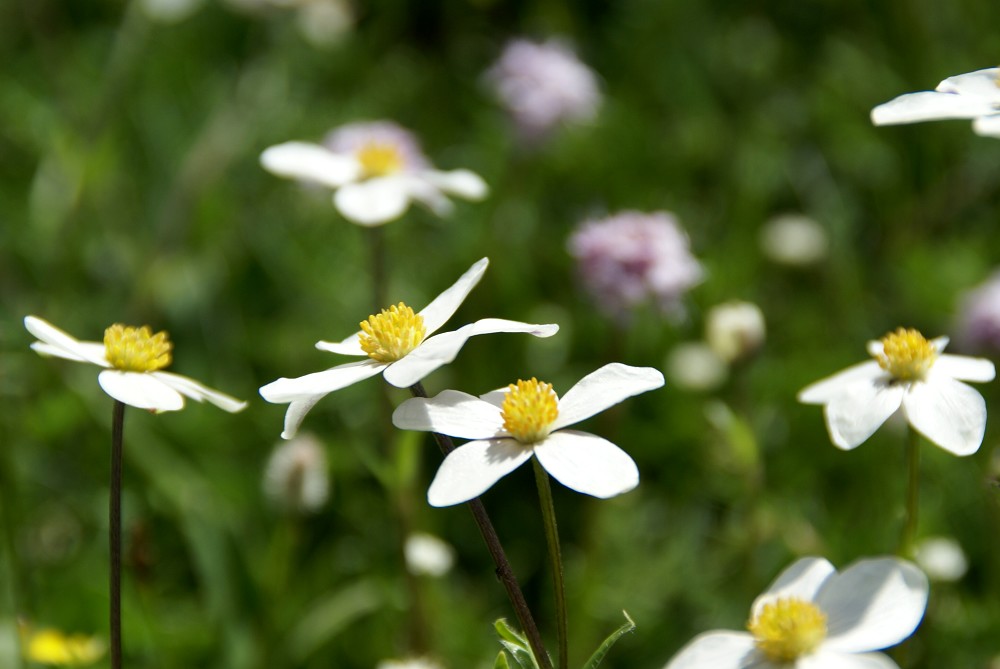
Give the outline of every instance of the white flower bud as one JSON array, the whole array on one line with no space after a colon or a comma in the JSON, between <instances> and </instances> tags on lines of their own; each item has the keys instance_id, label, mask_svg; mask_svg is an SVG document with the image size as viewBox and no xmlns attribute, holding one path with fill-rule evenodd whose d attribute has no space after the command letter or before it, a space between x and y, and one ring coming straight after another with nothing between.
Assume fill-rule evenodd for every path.
<instances>
[{"instance_id":1,"label":"white flower bud","mask_svg":"<svg viewBox=\"0 0 1000 669\"><path fill-rule=\"evenodd\" d=\"M955 539L948 537L928 537L917 544L915 552L915 559L918 565L931 580L943 582L953 582L961 579L967 571L968 563L963 550Z\"/></svg>"},{"instance_id":2,"label":"white flower bud","mask_svg":"<svg viewBox=\"0 0 1000 669\"><path fill-rule=\"evenodd\" d=\"M413 533L407 537L404 547L404 554L407 568L412 574L439 577L447 573L452 567L454 563L454 552L451 546L438 537L425 533Z\"/></svg>"},{"instance_id":3,"label":"white flower bud","mask_svg":"<svg viewBox=\"0 0 1000 669\"><path fill-rule=\"evenodd\" d=\"M708 344L719 357L729 363L745 358L757 351L764 342L766 329L763 313L755 304L749 302L731 301L716 306L709 310L706 319L706 339Z\"/></svg>"},{"instance_id":4,"label":"white flower bud","mask_svg":"<svg viewBox=\"0 0 1000 669\"><path fill-rule=\"evenodd\" d=\"M265 494L275 505L285 510L303 513L315 512L326 502L329 492L329 481L325 454L322 446L313 436L301 435L294 439L279 443L273 451L266 466L263 486Z\"/></svg>"},{"instance_id":5,"label":"white flower bud","mask_svg":"<svg viewBox=\"0 0 1000 669\"><path fill-rule=\"evenodd\" d=\"M728 374L727 364L709 346L701 342L690 342L677 345L667 356L665 373L675 387L691 391L712 391L724 383Z\"/></svg>"},{"instance_id":6,"label":"white flower bud","mask_svg":"<svg viewBox=\"0 0 1000 669\"><path fill-rule=\"evenodd\" d=\"M814 220L803 215L787 214L771 219L760 231L760 245L764 256L776 263L792 266L805 266L817 263L826 257L828 249L827 235L823 227Z\"/></svg>"}]
</instances>

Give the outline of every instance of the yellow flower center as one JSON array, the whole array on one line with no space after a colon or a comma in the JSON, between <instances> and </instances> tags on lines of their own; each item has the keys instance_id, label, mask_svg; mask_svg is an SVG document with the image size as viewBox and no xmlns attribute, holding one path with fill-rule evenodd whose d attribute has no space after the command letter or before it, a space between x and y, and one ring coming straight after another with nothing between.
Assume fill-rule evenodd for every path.
<instances>
[{"instance_id":1,"label":"yellow flower center","mask_svg":"<svg viewBox=\"0 0 1000 669\"><path fill-rule=\"evenodd\" d=\"M360 323L361 330L359 334L360 346L369 357L379 362L388 363L394 362L404 357L417 347L424 339L426 332L422 316L414 312L411 308L400 302Z\"/></svg>"},{"instance_id":2,"label":"yellow flower center","mask_svg":"<svg viewBox=\"0 0 1000 669\"><path fill-rule=\"evenodd\" d=\"M774 663L788 663L814 651L827 636L826 616L816 605L793 597L774 601L763 606L757 617L748 623L748 628L755 640L756 647Z\"/></svg>"},{"instance_id":3,"label":"yellow flower center","mask_svg":"<svg viewBox=\"0 0 1000 669\"><path fill-rule=\"evenodd\" d=\"M558 418L558 398L551 385L533 378L528 381L520 380L515 384L510 384L501 408L501 415L503 419L503 428L521 443L532 444L542 440L549 434L551 424Z\"/></svg>"},{"instance_id":4,"label":"yellow flower center","mask_svg":"<svg viewBox=\"0 0 1000 669\"><path fill-rule=\"evenodd\" d=\"M171 354L172 345L165 331L153 334L147 325L139 328L114 324L105 330L104 341L106 359L115 369L133 372L149 372L161 369L169 365L172 361Z\"/></svg>"},{"instance_id":5,"label":"yellow flower center","mask_svg":"<svg viewBox=\"0 0 1000 669\"><path fill-rule=\"evenodd\" d=\"M895 379L903 381L919 380L923 379L937 358L938 353L934 346L915 329L898 328L895 332L887 334L881 341L883 345L883 352L875 356L878 364L892 375Z\"/></svg>"},{"instance_id":6,"label":"yellow flower center","mask_svg":"<svg viewBox=\"0 0 1000 669\"><path fill-rule=\"evenodd\" d=\"M397 147L390 143L369 142L356 151L355 155L362 167L363 177L368 178L389 175L400 171L404 164L404 159Z\"/></svg>"}]
</instances>

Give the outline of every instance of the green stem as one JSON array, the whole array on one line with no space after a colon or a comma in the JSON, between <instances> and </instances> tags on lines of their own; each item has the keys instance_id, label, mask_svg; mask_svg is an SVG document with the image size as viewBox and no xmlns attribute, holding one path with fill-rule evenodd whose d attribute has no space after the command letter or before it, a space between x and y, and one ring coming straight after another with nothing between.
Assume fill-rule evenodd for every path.
<instances>
[{"instance_id":1,"label":"green stem","mask_svg":"<svg viewBox=\"0 0 1000 669\"><path fill-rule=\"evenodd\" d=\"M536 458L532 457L536 483L538 490L555 591L559 653L559 669L568 669L568 631L563 566L554 505L548 475Z\"/></svg>"},{"instance_id":2,"label":"green stem","mask_svg":"<svg viewBox=\"0 0 1000 669\"><path fill-rule=\"evenodd\" d=\"M920 440L920 434L911 426L908 432L905 455L906 467L908 471L908 487L906 497L904 528L897 553L904 558L912 556L917 531L919 498Z\"/></svg>"},{"instance_id":3,"label":"green stem","mask_svg":"<svg viewBox=\"0 0 1000 669\"><path fill-rule=\"evenodd\" d=\"M386 252L384 236L384 231L380 225L366 230L369 244L371 272L372 276L372 288L373 314L377 314L383 309L387 307L386 300Z\"/></svg>"},{"instance_id":4,"label":"green stem","mask_svg":"<svg viewBox=\"0 0 1000 669\"><path fill-rule=\"evenodd\" d=\"M496 575L503 585L523 631L528 641L540 669L553 669L539 631L511 566L496 532L481 500L477 497L467 503L496 566ZM455 449L450 437L436 432L431 433L445 457ZM415 397L426 398L427 394L421 383L418 382L409 388Z\"/></svg>"},{"instance_id":5,"label":"green stem","mask_svg":"<svg viewBox=\"0 0 1000 669\"><path fill-rule=\"evenodd\" d=\"M124 403L116 400L113 409L111 467L109 514L110 584L110 649L111 669L122 669L121 621L121 563L122 555L121 522L122 455L123 449Z\"/></svg>"}]
</instances>

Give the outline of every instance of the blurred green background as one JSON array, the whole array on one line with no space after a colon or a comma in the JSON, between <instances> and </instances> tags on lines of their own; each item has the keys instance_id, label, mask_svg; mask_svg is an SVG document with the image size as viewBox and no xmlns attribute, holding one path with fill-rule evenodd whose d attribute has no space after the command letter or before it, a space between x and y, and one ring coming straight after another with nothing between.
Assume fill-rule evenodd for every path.
<instances>
[{"instance_id":1,"label":"blurred green background","mask_svg":"<svg viewBox=\"0 0 1000 669\"><path fill-rule=\"evenodd\" d=\"M114 321L168 330L175 345L174 370L251 401L235 416L194 403L175 415L127 411L125 643L128 667L231 669L365 667L421 649L453 667L489 667L498 649L491 621L513 616L467 510L428 508L422 496L441 456L424 435L384 434L376 380L332 394L315 407L303 426L325 444L333 491L320 512L302 517L278 511L261 494L262 471L281 429L284 408L261 401L256 388L280 376L297 376L341 362L312 344L349 335L372 310L368 233L335 213L327 193L273 177L257 164L264 147L291 139L316 141L339 123L392 118L417 133L436 166L479 171L493 191L484 203L462 203L443 221L418 208L384 228L390 299L421 307L477 259L489 255L489 272L450 323L492 316L562 325L553 340L502 334L470 341L454 364L425 379L429 393L451 387L477 393L534 375L565 391L580 377L610 360L662 368L673 345L701 338L705 310L731 298L757 302L768 321L767 343L715 390L691 393L672 382L582 426L616 441L636 459L644 480L636 491L605 502L554 487L568 577L572 663L579 666L628 610L639 628L615 647L605 666L656 668L701 630L743 628L752 599L797 555L824 555L838 566L896 548L904 496L903 433L888 426L849 454L830 445L819 409L796 404L797 389L866 357L864 343L902 324L930 335L953 334L960 296L999 265L1000 142L974 136L966 121L875 129L867 119L870 108L904 92L931 88L944 77L997 64L1000 4L975 0L891 2L545 1L460 0L356 2L353 25L326 47L305 40L294 10L268 6L251 12L206 0L175 22L160 21L137 2L14 0L0 4L0 497L3 666L17 666L10 642L15 620L107 637L107 475L112 401L95 385L96 368L35 356L21 318L35 313L84 340L97 340ZM1000 557L995 420L979 453L963 460L924 446L919 535L951 535L967 552L969 572L955 583L934 583L924 625L896 657L902 667L1000 667ZM686 317L675 321L642 309L626 328L601 315L581 289L565 240L581 220L624 209L676 212L708 276L685 299ZM595 122L561 130L540 146L524 147L482 79L508 39L519 36L565 38L600 77L604 101ZM524 468L483 496L551 648L555 647L552 597L533 482ZM810 215L830 237L830 255L811 268L789 269L764 259L757 238L770 217L789 212ZM426 634L414 646L414 611L400 549L404 527L436 533L455 547L457 564L443 579L418 578ZM987 384L979 387L994 411L1000 396Z\"/></svg>"}]
</instances>

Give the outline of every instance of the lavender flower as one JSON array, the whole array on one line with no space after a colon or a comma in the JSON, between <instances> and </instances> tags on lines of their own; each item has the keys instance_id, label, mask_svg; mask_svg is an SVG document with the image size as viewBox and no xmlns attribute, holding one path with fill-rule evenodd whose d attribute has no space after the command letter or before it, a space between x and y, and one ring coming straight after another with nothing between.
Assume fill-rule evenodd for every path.
<instances>
[{"instance_id":1,"label":"lavender flower","mask_svg":"<svg viewBox=\"0 0 1000 669\"><path fill-rule=\"evenodd\" d=\"M551 39L543 43L534 42L524 39L514 39L507 44L500 58L487 73L487 77L501 103L510 114L521 132L527 137L543 137L560 123L589 121L594 118L602 98L594 72L579 60L573 51L560 41Z\"/></svg>"},{"instance_id":2,"label":"lavender flower","mask_svg":"<svg viewBox=\"0 0 1000 669\"><path fill-rule=\"evenodd\" d=\"M964 348L981 351L986 350L1000 351L1000 270L983 283L966 293L960 300L958 341Z\"/></svg>"},{"instance_id":3,"label":"lavender flower","mask_svg":"<svg viewBox=\"0 0 1000 669\"><path fill-rule=\"evenodd\" d=\"M613 317L624 316L628 311L650 300L665 314L675 314L681 311L680 300L687 291L703 279L702 265L690 254L688 238L678 224L675 216L668 212L643 213L634 211L627 211L599 220L585 221L568 240L569 253L577 258L579 273L584 284L604 312Z\"/></svg>"}]
</instances>

